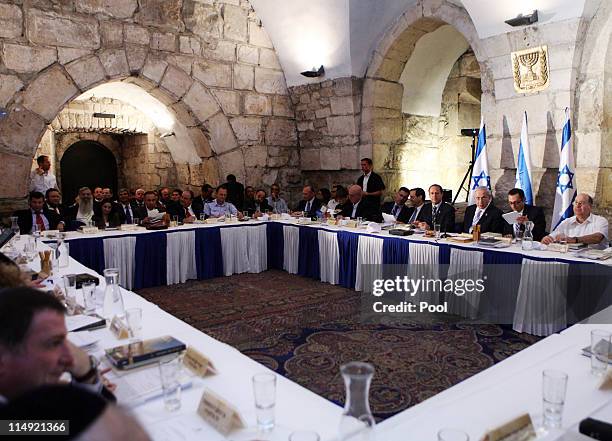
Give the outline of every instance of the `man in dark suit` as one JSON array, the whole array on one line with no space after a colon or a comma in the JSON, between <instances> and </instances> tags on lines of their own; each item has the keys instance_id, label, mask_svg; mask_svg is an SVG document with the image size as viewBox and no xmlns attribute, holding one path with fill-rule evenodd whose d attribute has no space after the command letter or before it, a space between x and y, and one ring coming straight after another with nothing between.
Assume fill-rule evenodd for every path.
<instances>
[{"instance_id":1,"label":"man in dark suit","mask_svg":"<svg viewBox=\"0 0 612 441\"><path fill-rule=\"evenodd\" d=\"M417 224L425 220L423 208L425 205L425 201L426 195L424 189L417 187L418 188L411 189L409 198L411 202L412 206L407 208L398 218L398 222L409 224Z\"/></svg>"},{"instance_id":2,"label":"man in dark suit","mask_svg":"<svg viewBox=\"0 0 612 441\"><path fill-rule=\"evenodd\" d=\"M455 232L455 210L453 206L442 200L443 196L443 188L438 184L432 184L429 188L430 203L424 205L421 211L423 220L419 225L420 228L433 229L436 224L440 224L440 232Z\"/></svg>"},{"instance_id":3,"label":"man in dark suit","mask_svg":"<svg viewBox=\"0 0 612 441\"><path fill-rule=\"evenodd\" d=\"M243 184L237 182L236 176L232 174L228 174L226 178L227 182L225 183L225 187L228 193L226 201L232 203L240 212L243 208L244 194L245 190Z\"/></svg>"},{"instance_id":4,"label":"man in dark suit","mask_svg":"<svg viewBox=\"0 0 612 441\"><path fill-rule=\"evenodd\" d=\"M363 191L359 185L352 185L348 190L349 195L347 203L344 206L341 215L344 218L350 218L355 219L360 217L366 221L376 222L380 223L383 219L378 205L373 205L366 200L363 196Z\"/></svg>"},{"instance_id":5,"label":"man in dark suit","mask_svg":"<svg viewBox=\"0 0 612 441\"><path fill-rule=\"evenodd\" d=\"M66 208L62 203L61 198L61 193L56 188L51 188L46 191L45 196L46 206L48 210L53 211L57 214L63 219L65 214Z\"/></svg>"},{"instance_id":6,"label":"man in dark suit","mask_svg":"<svg viewBox=\"0 0 612 441\"><path fill-rule=\"evenodd\" d=\"M260 213L264 214L268 212L273 210L269 204L267 200L267 194L262 188L256 191L254 202L255 213Z\"/></svg>"},{"instance_id":7,"label":"man in dark suit","mask_svg":"<svg viewBox=\"0 0 612 441\"><path fill-rule=\"evenodd\" d=\"M63 231L64 227L64 223L58 214L48 209L45 205L44 194L35 191L30 193L29 198L29 209L16 211L14 215L18 217L18 223L21 234L31 234L33 229L34 225L38 226L38 231L51 230L57 229Z\"/></svg>"},{"instance_id":8,"label":"man in dark suit","mask_svg":"<svg viewBox=\"0 0 612 441\"><path fill-rule=\"evenodd\" d=\"M201 192L200 196L199 196L194 199L192 204L196 207L201 211L203 211L204 205L214 200L213 195L214 188L209 184L204 184L201 188Z\"/></svg>"},{"instance_id":9,"label":"man in dark suit","mask_svg":"<svg viewBox=\"0 0 612 441\"><path fill-rule=\"evenodd\" d=\"M364 174L358 178L356 184L362 188L363 192L363 196L369 203L377 208L380 207L382 194L386 187L380 175L379 175L372 171L373 165L372 159L368 158L363 158L361 161L361 168Z\"/></svg>"},{"instance_id":10,"label":"man in dark suit","mask_svg":"<svg viewBox=\"0 0 612 441\"><path fill-rule=\"evenodd\" d=\"M158 199L156 194L152 191L146 191L144 197L144 206L136 208L134 212L134 216L139 219L141 223L148 224L157 220L161 219L163 213L166 211L164 206L158 203Z\"/></svg>"},{"instance_id":11,"label":"man in dark suit","mask_svg":"<svg viewBox=\"0 0 612 441\"><path fill-rule=\"evenodd\" d=\"M410 208L405 205L410 195L410 191L405 187L401 187L396 193L394 197L394 202L388 202L382 205L382 212L388 214L393 215L395 219L399 221L400 217L405 217Z\"/></svg>"},{"instance_id":12,"label":"man in dark suit","mask_svg":"<svg viewBox=\"0 0 612 441\"><path fill-rule=\"evenodd\" d=\"M202 211L192 205L193 197L193 192L190 190L184 190L181 196L180 204L176 205L172 205L168 210L168 212L171 217L178 216L178 221L185 223L192 223L196 220L200 218Z\"/></svg>"},{"instance_id":13,"label":"man in dark suit","mask_svg":"<svg viewBox=\"0 0 612 441\"><path fill-rule=\"evenodd\" d=\"M508 193L508 202L513 211L520 214L515 224L509 224L504 219L504 234L515 237L525 230L525 222L530 221L534 223L532 231L533 239L539 242L546 234L546 222L544 213L541 207L525 204L525 199L524 190L517 188L513 188Z\"/></svg>"},{"instance_id":14,"label":"man in dark suit","mask_svg":"<svg viewBox=\"0 0 612 441\"><path fill-rule=\"evenodd\" d=\"M492 196L490 190L486 187L480 187L475 190L475 196L476 204L468 206L465 212L463 226L463 233L471 233L474 225L479 225L481 233L503 233L505 222L502 217L502 211L495 206L492 202Z\"/></svg>"},{"instance_id":15,"label":"man in dark suit","mask_svg":"<svg viewBox=\"0 0 612 441\"><path fill-rule=\"evenodd\" d=\"M309 217L311 218L317 216L317 211L319 211L321 207L321 202L315 197L316 193L311 185L304 186L302 191L303 199L299 203L296 210L298 212L303 212L305 217Z\"/></svg>"},{"instance_id":16,"label":"man in dark suit","mask_svg":"<svg viewBox=\"0 0 612 441\"><path fill-rule=\"evenodd\" d=\"M122 224L132 224L135 218L142 219L135 213L139 208L137 204L130 200L129 190L125 188L121 188L118 192L118 202L115 210L119 213Z\"/></svg>"}]
</instances>

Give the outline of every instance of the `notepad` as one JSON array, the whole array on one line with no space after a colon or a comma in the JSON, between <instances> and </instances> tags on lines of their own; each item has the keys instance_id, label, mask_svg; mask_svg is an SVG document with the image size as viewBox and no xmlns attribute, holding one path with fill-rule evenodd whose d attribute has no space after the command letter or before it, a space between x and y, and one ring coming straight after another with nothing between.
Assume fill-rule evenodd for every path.
<instances>
[{"instance_id":1,"label":"notepad","mask_svg":"<svg viewBox=\"0 0 612 441\"><path fill-rule=\"evenodd\" d=\"M513 224L517 223L517 219L522 215L520 213L513 211L504 214L501 216L505 219L508 224Z\"/></svg>"}]
</instances>

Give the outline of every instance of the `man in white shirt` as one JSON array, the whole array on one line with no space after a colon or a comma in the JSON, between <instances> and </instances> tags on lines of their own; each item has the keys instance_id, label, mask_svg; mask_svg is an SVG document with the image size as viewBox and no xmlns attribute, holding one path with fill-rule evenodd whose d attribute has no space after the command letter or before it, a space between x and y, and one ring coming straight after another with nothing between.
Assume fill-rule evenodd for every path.
<instances>
[{"instance_id":1,"label":"man in white shirt","mask_svg":"<svg viewBox=\"0 0 612 441\"><path fill-rule=\"evenodd\" d=\"M37 158L38 167L31 172L31 178L30 191L36 191L45 194L48 189L53 188L57 188L57 184L56 177L49 171L51 164L48 156L42 155Z\"/></svg>"},{"instance_id":2,"label":"man in white shirt","mask_svg":"<svg viewBox=\"0 0 612 441\"><path fill-rule=\"evenodd\" d=\"M278 184L273 184L270 191L270 195L267 199L269 204L272 208L274 212L279 214L282 213L286 213L289 211L288 206L285 200L280 197L280 188Z\"/></svg>"},{"instance_id":3,"label":"man in white shirt","mask_svg":"<svg viewBox=\"0 0 612 441\"><path fill-rule=\"evenodd\" d=\"M236 215L239 219L243 217L242 213L238 211L236 207L230 202L226 201L228 193L227 187L223 184L216 189L216 199L204 205L204 213L207 218L218 218L223 217L228 214L232 215Z\"/></svg>"},{"instance_id":4,"label":"man in white shirt","mask_svg":"<svg viewBox=\"0 0 612 441\"><path fill-rule=\"evenodd\" d=\"M608 222L606 218L593 214L592 212L593 199L587 193L581 193L576 196L573 206L575 215L561 222L554 232L542 239L542 243L547 245L554 242L565 241L569 243L587 244L591 248L597 248L602 249L608 247Z\"/></svg>"}]
</instances>

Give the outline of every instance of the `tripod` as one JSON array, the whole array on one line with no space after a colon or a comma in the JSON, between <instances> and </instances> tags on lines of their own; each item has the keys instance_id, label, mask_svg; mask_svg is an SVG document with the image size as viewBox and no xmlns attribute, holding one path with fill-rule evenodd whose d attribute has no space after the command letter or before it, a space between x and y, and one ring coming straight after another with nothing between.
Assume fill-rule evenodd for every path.
<instances>
[{"instance_id":1,"label":"tripod","mask_svg":"<svg viewBox=\"0 0 612 441\"><path fill-rule=\"evenodd\" d=\"M470 136L472 137L471 150L471 159L469 163L468 168L465 174L457 191L453 200L453 206L458 199L462 190L466 190L466 194L465 201L467 202L469 197L471 178L473 171L475 157L476 141L479 133L477 129L473 129L475 130L471 130ZM467 180L467 186L465 185ZM463 129L462 132L463 135Z\"/></svg>"}]
</instances>

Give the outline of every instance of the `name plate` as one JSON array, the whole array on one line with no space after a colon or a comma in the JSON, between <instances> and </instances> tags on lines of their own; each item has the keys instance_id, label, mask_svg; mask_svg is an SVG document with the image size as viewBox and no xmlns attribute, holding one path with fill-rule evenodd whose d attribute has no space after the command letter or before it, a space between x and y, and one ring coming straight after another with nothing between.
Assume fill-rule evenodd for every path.
<instances>
[{"instance_id":1,"label":"name plate","mask_svg":"<svg viewBox=\"0 0 612 441\"><path fill-rule=\"evenodd\" d=\"M529 414L524 414L486 433L482 441L530 441L536 439L536 434Z\"/></svg>"},{"instance_id":2,"label":"name plate","mask_svg":"<svg viewBox=\"0 0 612 441\"><path fill-rule=\"evenodd\" d=\"M563 253L567 253L569 249L569 245L567 244L556 243L552 243L547 246L547 250L550 251Z\"/></svg>"},{"instance_id":3,"label":"name plate","mask_svg":"<svg viewBox=\"0 0 612 441\"><path fill-rule=\"evenodd\" d=\"M183 358L183 364L197 376L204 377L207 373L216 374L217 372L211 361L204 355L192 347L188 347Z\"/></svg>"},{"instance_id":4,"label":"name plate","mask_svg":"<svg viewBox=\"0 0 612 441\"><path fill-rule=\"evenodd\" d=\"M98 227L93 226L95 227L83 227L81 231L82 231L83 234L94 234L98 233L99 230Z\"/></svg>"},{"instance_id":5,"label":"name plate","mask_svg":"<svg viewBox=\"0 0 612 441\"><path fill-rule=\"evenodd\" d=\"M198 415L215 428L219 432L226 437L232 430L246 427L246 424L236 409L221 397L210 390L206 389L203 393L197 411Z\"/></svg>"},{"instance_id":6,"label":"name plate","mask_svg":"<svg viewBox=\"0 0 612 441\"><path fill-rule=\"evenodd\" d=\"M357 222L354 220L347 220L345 226L349 228L357 228Z\"/></svg>"},{"instance_id":7,"label":"name plate","mask_svg":"<svg viewBox=\"0 0 612 441\"><path fill-rule=\"evenodd\" d=\"M333 226L337 226L337 220L333 219L328 219L327 222L327 224Z\"/></svg>"},{"instance_id":8,"label":"name plate","mask_svg":"<svg viewBox=\"0 0 612 441\"><path fill-rule=\"evenodd\" d=\"M129 328L125 322L122 317L115 316L111 321L109 328L113 335L119 340L121 340L129 338Z\"/></svg>"}]
</instances>

